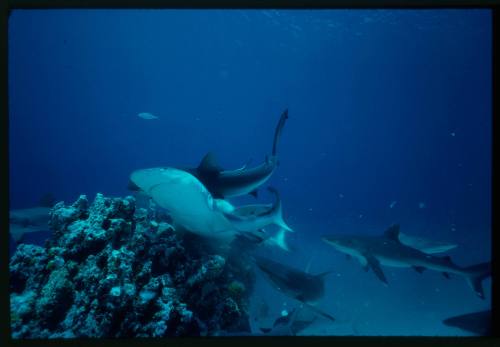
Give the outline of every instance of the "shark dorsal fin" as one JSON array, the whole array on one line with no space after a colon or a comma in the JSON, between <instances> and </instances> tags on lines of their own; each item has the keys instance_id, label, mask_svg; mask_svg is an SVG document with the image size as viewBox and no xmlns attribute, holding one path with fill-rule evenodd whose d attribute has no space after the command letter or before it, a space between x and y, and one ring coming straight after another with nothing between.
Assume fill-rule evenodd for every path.
<instances>
[{"instance_id":1,"label":"shark dorsal fin","mask_svg":"<svg viewBox=\"0 0 500 347\"><path fill-rule=\"evenodd\" d=\"M221 171L223 171L223 170L218 164L214 154L212 152L208 152L203 158L198 167L198 171L206 173L217 174Z\"/></svg>"},{"instance_id":2,"label":"shark dorsal fin","mask_svg":"<svg viewBox=\"0 0 500 347\"><path fill-rule=\"evenodd\" d=\"M392 240L399 242L399 232L400 227L399 224L395 224L390 227L384 232L384 236Z\"/></svg>"}]
</instances>

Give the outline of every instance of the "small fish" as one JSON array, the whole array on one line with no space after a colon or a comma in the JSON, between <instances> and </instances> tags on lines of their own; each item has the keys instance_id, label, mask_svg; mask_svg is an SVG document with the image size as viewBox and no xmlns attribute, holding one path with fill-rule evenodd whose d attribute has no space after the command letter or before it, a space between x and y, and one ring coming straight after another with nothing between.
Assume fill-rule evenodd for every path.
<instances>
[{"instance_id":1,"label":"small fish","mask_svg":"<svg viewBox=\"0 0 500 347\"><path fill-rule=\"evenodd\" d=\"M394 208L394 207L397 203L397 201L392 201L389 206L389 208L392 208L390 209Z\"/></svg>"},{"instance_id":2,"label":"small fish","mask_svg":"<svg viewBox=\"0 0 500 347\"><path fill-rule=\"evenodd\" d=\"M138 117L148 120L154 119L158 119L158 117L150 113L144 112L138 114Z\"/></svg>"}]
</instances>

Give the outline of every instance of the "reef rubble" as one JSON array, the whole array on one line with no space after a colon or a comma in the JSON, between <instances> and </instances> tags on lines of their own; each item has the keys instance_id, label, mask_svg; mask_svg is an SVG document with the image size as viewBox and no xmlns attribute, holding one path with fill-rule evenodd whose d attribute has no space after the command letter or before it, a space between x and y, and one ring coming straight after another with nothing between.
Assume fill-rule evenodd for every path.
<instances>
[{"instance_id":1,"label":"reef rubble","mask_svg":"<svg viewBox=\"0 0 500 347\"><path fill-rule=\"evenodd\" d=\"M136 207L135 197L111 198L98 194L92 203L82 194L71 206L59 201L51 210L49 224L53 233L43 247L29 244L19 244L10 261L10 281L11 333L13 338L82 338L192 336L217 335L219 331L250 331L248 309L255 275L249 261L243 253L235 257L217 253L193 234L176 232L165 214L159 213L153 207L143 208Z\"/></svg>"}]
</instances>

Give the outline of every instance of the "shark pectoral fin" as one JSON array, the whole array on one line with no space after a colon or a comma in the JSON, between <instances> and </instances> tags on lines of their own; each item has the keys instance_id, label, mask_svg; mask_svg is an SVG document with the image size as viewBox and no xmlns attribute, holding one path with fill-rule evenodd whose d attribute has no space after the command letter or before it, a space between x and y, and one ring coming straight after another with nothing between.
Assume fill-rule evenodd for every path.
<instances>
[{"instance_id":1,"label":"shark pectoral fin","mask_svg":"<svg viewBox=\"0 0 500 347\"><path fill-rule=\"evenodd\" d=\"M413 266L413 269L419 273L421 274L426 268L422 266Z\"/></svg>"},{"instance_id":2,"label":"shark pectoral fin","mask_svg":"<svg viewBox=\"0 0 500 347\"><path fill-rule=\"evenodd\" d=\"M445 272L442 272L442 274L445 278L450 279L450 277L449 273Z\"/></svg>"},{"instance_id":3,"label":"shark pectoral fin","mask_svg":"<svg viewBox=\"0 0 500 347\"><path fill-rule=\"evenodd\" d=\"M286 241L286 230L282 228L280 228L280 230L273 236L268 239L270 243L275 245L286 251L290 252L291 251Z\"/></svg>"},{"instance_id":4,"label":"shark pectoral fin","mask_svg":"<svg viewBox=\"0 0 500 347\"><path fill-rule=\"evenodd\" d=\"M364 254L365 257L369 268L371 268L375 274L383 283L388 284L388 282L385 276L378 260L378 259L371 254Z\"/></svg>"},{"instance_id":5,"label":"shark pectoral fin","mask_svg":"<svg viewBox=\"0 0 500 347\"><path fill-rule=\"evenodd\" d=\"M256 189L252 191L248 194L251 195L255 198L259 197L258 196L258 189Z\"/></svg>"}]
</instances>

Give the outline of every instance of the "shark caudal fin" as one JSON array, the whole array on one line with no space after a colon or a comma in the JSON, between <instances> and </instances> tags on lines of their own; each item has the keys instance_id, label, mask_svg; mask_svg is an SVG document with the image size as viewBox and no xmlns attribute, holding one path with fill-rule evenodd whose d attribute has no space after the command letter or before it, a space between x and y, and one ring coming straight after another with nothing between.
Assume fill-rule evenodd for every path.
<instances>
[{"instance_id":1,"label":"shark caudal fin","mask_svg":"<svg viewBox=\"0 0 500 347\"><path fill-rule=\"evenodd\" d=\"M491 276L491 262L486 262L471 266L464 268L464 270L469 274L465 277L468 283L477 295L482 299L484 299L484 291L482 285L482 281L487 277Z\"/></svg>"},{"instance_id":2,"label":"shark caudal fin","mask_svg":"<svg viewBox=\"0 0 500 347\"><path fill-rule=\"evenodd\" d=\"M272 156L276 156L277 152L277 145L279 141L286 119L288 119L288 109L286 109L282 114L276 127L274 136L272 152Z\"/></svg>"},{"instance_id":3,"label":"shark caudal fin","mask_svg":"<svg viewBox=\"0 0 500 347\"><path fill-rule=\"evenodd\" d=\"M276 234L265 241L266 243L271 245L275 245L284 250L289 252L291 251L287 243L285 238L286 234L286 230L282 228L280 228L278 232Z\"/></svg>"},{"instance_id":4,"label":"shark caudal fin","mask_svg":"<svg viewBox=\"0 0 500 347\"><path fill-rule=\"evenodd\" d=\"M274 224L287 231L292 232L294 230L290 228L283 219L282 212L282 208L281 201L279 193L276 189L272 187L268 187L268 190L276 196L276 201L272 209L274 217L273 218L273 224Z\"/></svg>"}]
</instances>

